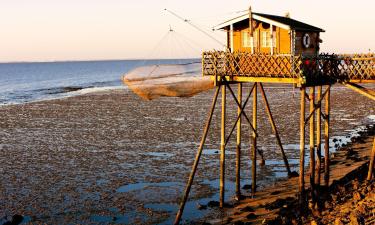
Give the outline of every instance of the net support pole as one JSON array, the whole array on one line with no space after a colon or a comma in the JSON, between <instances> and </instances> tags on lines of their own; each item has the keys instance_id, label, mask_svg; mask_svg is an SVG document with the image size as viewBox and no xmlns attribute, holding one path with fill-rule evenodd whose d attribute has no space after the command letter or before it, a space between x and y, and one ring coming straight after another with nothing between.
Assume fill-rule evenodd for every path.
<instances>
[{"instance_id":1,"label":"net support pole","mask_svg":"<svg viewBox=\"0 0 375 225\"><path fill-rule=\"evenodd\" d=\"M238 111L237 113L239 118L237 122L237 131L236 150L236 196L237 200L240 200L241 196L240 184L241 176L240 171L241 173L241 121L242 101L242 83L238 83L238 100L241 106L238 106Z\"/></svg>"},{"instance_id":2,"label":"net support pole","mask_svg":"<svg viewBox=\"0 0 375 225\"><path fill-rule=\"evenodd\" d=\"M275 135L276 139L281 151L284 163L286 167L288 175L290 176L291 175L291 171L289 165L288 160L286 156L285 152L283 148L281 140L275 123L273 117L269 104L268 100L263 87L262 83L259 83L260 88L267 114L273 131Z\"/></svg>"},{"instance_id":3,"label":"net support pole","mask_svg":"<svg viewBox=\"0 0 375 225\"><path fill-rule=\"evenodd\" d=\"M367 180L371 180L373 176L374 165L375 157L375 137L374 140L370 158L369 168L367 178Z\"/></svg>"},{"instance_id":4,"label":"net support pole","mask_svg":"<svg viewBox=\"0 0 375 225\"><path fill-rule=\"evenodd\" d=\"M221 137L220 166L220 208L223 208L224 204L225 184L225 140L226 140L225 136L225 132L226 112L226 81L225 84L221 84L222 90L222 102L221 121Z\"/></svg>"},{"instance_id":5,"label":"net support pole","mask_svg":"<svg viewBox=\"0 0 375 225\"><path fill-rule=\"evenodd\" d=\"M203 149L207 136L208 132L212 119L219 92L220 92L220 87L217 87L216 90L212 103L208 118L206 123L200 145L196 154L195 160L189 177L188 183L187 183L183 198L182 198L179 209L176 216L174 223L174 225L178 225L180 222L186 202L193 182L194 178L199 162Z\"/></svg>"},{"instance_id":6,"label":"net support pole","mask_svg":"<svg viewBox=\"0 0 375 225\"><path fill-rule=\"evenodd\" d=\"M256 83L255 82L255 87L253 93L253 122L254 131L252 133L252 194L253 198L255 196L256 188L256 168L257 148L257 136L256 132L257 128L257 88L258 84Z\"/></svg>"}]
</instances>

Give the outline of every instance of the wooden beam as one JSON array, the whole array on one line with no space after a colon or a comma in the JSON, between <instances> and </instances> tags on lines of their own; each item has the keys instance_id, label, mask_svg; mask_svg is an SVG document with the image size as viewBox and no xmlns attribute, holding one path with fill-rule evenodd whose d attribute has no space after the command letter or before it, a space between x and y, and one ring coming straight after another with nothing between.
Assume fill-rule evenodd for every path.
<instances>
[{"instance_id":1,"label":"wooden beam","mask_svg":"<svg viewBox=\"0 0 375 225\"><path fill-rule=\"evenodd\" d=\"M273 131L275 135L276 139L281 151L284 162L285 165L287 170L288 176L292 175L291 174L291 172L288 161L283 148L279 134L275 123L273 117L268 101L267 97L264 90L262 83L259 83L260 88L267 114Z\"/></svg>"},{"instance_id":2,"label":"wooden beam","mask_svg":"<svg viewBox=\"0 0 375 225\"><path fill-rule=\"evenodd\" d=\"M375 157L375 137L374 140L372 150L370 154L370 160L368 173L367 178L367 180L371 180L373 176L374 165Z\"/></svg>"},{"instance_id":3,"label":"wooden beam","mask_svg":"<svg viewBox=\"0 0 375 225\"><path fill-rule=\"evenodd\" d=\"M314 142L315 134L314 136L315 128L314 129L315 121L315 117L314 113L315 103L315 87L311 87L310 90L310 113L312 113L312 115L310 119L310 127L309 125L310 131L309 137L310 141L310 183L312 198L314 202L315 200L315 184L314 186L315 180L315 146Z\"/></svg>"},{"instance_id":4,"label":"wooden beam","mask_svg":"<svg viewBox=\"0 0 375 225\"><path fill-rule=\"evenodd\" d=\"M238 100L241 105L241 106L238 106L237 113L237 114L239 118L237 122L237 131L236 150L236 196L237 200L240 200L241 198L241 183L240 185L241 175L240 173L241 169L241 127L242 101L242 83L239 83L238 86Z\"/></svg>"},{"instance_id":5,"label":"wooden beam","mask_svg":"<svg viewBox=\"0 0 375 225\"><path fill-rule=\"evenodd\" d=\"M220 208L223 208L224 204L225 184L225 135L226 115L226 85L222 85L222 103L221 122L221 143L220 162Z\"/></svg>"},{"instance_id":6,"label":"wooden beam","mask_svg":"<svg viewBox=\"0 0 375 225\"><path fill-rule=\"evenodd\" d=\"M229 82L233 81L236 82L248 82L252 83L256 82L271 83L278 83L295 84L299 84L303 81L299 78L280 78L264 77L260 77L234 76L225 76L225 79ZM215 76L211 76L211 80L215 80ZM217 81L219 81L221 79L218 75L217 77Z\"/></svg>"},{"instance_id":7,"label":"wooden beam","mask_svg":"<svg viewBox=\"0 0 375 225\"><path fill-rule=\"evenodd\" d=\"M317 169L317 174L315 182L318 186L319 187L320 186L321 174L321 104L318 104L319 106L317 110L316 111L317 114L316 119L316 136L317 154L317 161L316 165ZM322 99L322 86L319 86L317 89L317 98L320 103Z\"/></svg>"},{"instance_id":8,"label":"wooden beam","mask_svg":"<svg viewBox=\"0 0 375 225\"><path fill-rule=\"evenodd\" d=\"M220 92L220 87L217 87L216 90L215 94L213 98L212 103L205 127L203 133L199 148L198 148L195 159L189 178L187 185L185 189L184 195L181 201L180 206L175 219L174 224L174 225L178 225L181 219L186 202L187 201L194 178L199 162L204 146L207 136L212 119L216 104L219 92Z\"/></svg>"},{"instance_id":9,"label":"wooden beam","mask_svg":"<svg viewBox=\"0 0 375 225\"><path fill-rule=\"evenodd\" d=\"M325 111L324 130L324 155L325 153L324 160L325 160L324 165L324 184L327 188L329 187L330 169L330 159L329 146L329 142L330 116L330 92L331 86L328 86L327 89L327 93L325 97Z\"/></svg>"},{"instance_id":10,"label":"wooden beam","mask_svg":"<svg viewBox=\"0 0 375 225\"><path fill-rule=\"evenodd\" d=\"M257 84L256 82L255 87L253 93L253 122L254 130L252 134L252 194L253 198L255 196L256 188L256 168L257 148L257 132L256 134L257 126Z\"/></svg>"},{"instance_id":11,"label":"wooden beam","mask_svg":"<svg viewBox=\"0 0 375 225\"><path fill-rule=\"evenodd\" d=\"M299 185L300 203L305 200L304 199L305 184L304 177L305 155L305 94L306 96L305 88L303 87L300 92L301 92L300 103L300 168L299 181Z\"/></svg>"},{"instance_id":12,"label":"wooden beam","mask_svg":"<svg viewBox=\"0 0 375 225\"><path fill-rule=\"evenodd\" d=\"M348 83L343 83L344 85L352 90L369 98L373 100L375 100L375 91L371 90L354 83L346 82Z\"/></svg>"}]
</instances>

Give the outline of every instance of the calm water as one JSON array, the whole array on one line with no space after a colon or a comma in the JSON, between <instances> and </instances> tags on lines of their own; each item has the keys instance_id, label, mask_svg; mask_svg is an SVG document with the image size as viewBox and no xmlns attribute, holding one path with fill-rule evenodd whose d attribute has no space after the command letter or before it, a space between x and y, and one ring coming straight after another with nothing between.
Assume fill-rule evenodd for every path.
<instances>
[{"instance_id":1,"label":"calm water","mask_svg":"<svg viewBox=\"0 0 375 225\"><path fill-rule=\"evenodd\" d=\"M192 60L120 60L116 61L98 61L76 62L57 62L35 63L0 63L0 105L15 104L47 99L57 98L95 91L102 89L124 88L121 81L121 76L125 73L134 68L139 66L151 64L172 63L186 62Z\"/></svg>"}]
</instances>

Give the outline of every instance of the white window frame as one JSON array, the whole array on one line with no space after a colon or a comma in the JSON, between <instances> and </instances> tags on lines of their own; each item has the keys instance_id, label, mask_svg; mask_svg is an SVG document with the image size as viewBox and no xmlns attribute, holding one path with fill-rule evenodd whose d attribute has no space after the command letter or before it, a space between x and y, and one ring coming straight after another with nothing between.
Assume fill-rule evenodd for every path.
<instances>
[{"instance_id":1,"label":"white window frame","mask_svg":"<svg viewBox=\"0 0 375 225\"><path fill-rule=\"evenodd\" d=\"M271 35L270 31L262 31L261 34L262 45L260 45L264 48L276 47L276 31L273 31L272 40L272 46L271 43Z\"/></svg>"}]
</instances>

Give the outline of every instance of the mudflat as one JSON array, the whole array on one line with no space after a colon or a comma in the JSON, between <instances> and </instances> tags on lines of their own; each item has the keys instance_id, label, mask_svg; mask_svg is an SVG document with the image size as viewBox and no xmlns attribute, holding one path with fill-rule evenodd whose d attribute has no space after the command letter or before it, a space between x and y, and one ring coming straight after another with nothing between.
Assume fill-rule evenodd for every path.
<instances>
[{"instance_id":1,"label":"mudflat","mask_svg":"<svg viewBox=\"0 0 375 225\"><path fill-rule=\"evenodd\" d=\"M60 223L109 223L113 222L135 224L170 223L173 219L198 146L213 94L213 90L188 98L162 98L151 101L144 101L128 90L112 90L112 91L93 93L69 98L0 107L0 169L1 173L0 198L0 217L4 220L16 214L24 216L24 222ZM217 105L206 147L183 219L191 222L214 214L220 216L224 213L218 209L199 209L196 204L205 204L209 201L218 199L220 115L219 110L220 104ZM346 142L357 128L374 122L370 116L375 114L373 102L345 88L338 86L332 89L332 150ZM292 170L298 170L299 146L299 91L288 86L266 86L266 91ZM266 165L258 170L259 190L279 179L285 178L287 173L262 104L259 102L259 146L265 157ZM227 150L226 176L227 184L226 200L229 202L234 194L233 185L235 170L235 136L233 136ZM249 125L243 124L242 185L249 184L251 180L250 173L251 169L249 148ZM228 133L236 117L237 109L232 99L228 96ZM245 96L251 87L246 87ZM251 114L251 106L246 113Z\"/></svg>"}]
</instances>

